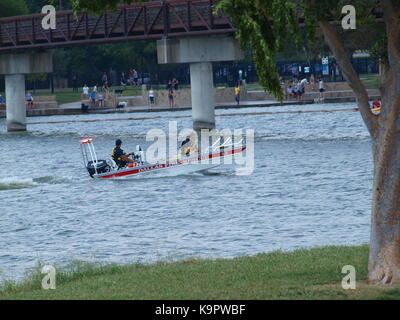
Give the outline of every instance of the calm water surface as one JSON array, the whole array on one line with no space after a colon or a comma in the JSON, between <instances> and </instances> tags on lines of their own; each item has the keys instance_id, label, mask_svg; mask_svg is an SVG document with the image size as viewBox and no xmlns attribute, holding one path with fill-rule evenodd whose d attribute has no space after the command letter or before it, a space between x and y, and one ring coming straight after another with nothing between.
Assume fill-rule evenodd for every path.
<instances>
[{"instance_id":1,"label":"calm water surface","mask_svg":"<svg viewBox=\"0 0 400 320\"><path fill-rule=\"evenodd\" d=\"M172 177L139 179L134 181L92 181L82 166L79 138L89 136L95 137L99 155L108 159L116 137L122 137L126 151L133 151L136 144L146 145L145 136L147 131L154 128L168 130L168 119L87 123L46 124L29 126L30 133L18 134L6 134L4 120L0 119L0 164L0 279L18 279L39 261L59 265L75 260L126 263L138 261L142 262L193 257L232 257L255 254L280 249L286 250L325 245L350 245L368 242L369 234L372 176L371 146L368 134L357 112L263 115L248 115L218 118L218 128L249 128L255 130L255 172L249 176L236 176L232 168L214 168L211 173ZM91 115L30 118L30 122L82 119L128 118L141 115ZM301 106L303 110L347 108L353 104ZM177 119L179 129L191 127L191 119ZM216 113L266 111L265 109L220 110ZM274 111L293 110L298 107L273 108ZM172 115L190 115L190 112L177 112Z\"/></svg>"}]
</instances>

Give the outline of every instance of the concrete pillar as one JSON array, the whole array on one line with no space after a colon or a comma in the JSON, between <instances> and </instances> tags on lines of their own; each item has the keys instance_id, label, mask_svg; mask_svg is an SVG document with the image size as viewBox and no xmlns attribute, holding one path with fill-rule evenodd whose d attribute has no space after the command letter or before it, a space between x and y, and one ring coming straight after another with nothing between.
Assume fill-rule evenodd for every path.
<instances>
[{"instance_id":1,"label":"concrete pillar","mask_svg":"<svg viewBox=\"0 0 400 320\"><path fill-rule=\"evenodd\" d=\"M0 55L0 74L5 75L6 95L6 104L7 126L7 131L26 131L26 116L25 93L25 74L44 73L48 73L53 72L53 63L51 54L44 52L36 52L34 53L24 53L6 54Z\"/></svg>"},{"instance_id":2,"label":"concrete pillar","mask_svg":"<svg viewBox=\"0 0 400 320\"><path fill-rule=\"evenodd\" d=\"M6 100L7 129L8 132L19 131L26 131L26 116L25 93L25 76L22 74L16 74L12 75L6 75L5 78Z\"/></svg>"},{"instance_id":3,"label":"concrete pillar","mask_svg":"<svg viewBox=\"0 0 400 320\"><path fill-rule=\"evenodd\" d=\"M193 126L194 130L199 131L202 129L215 129L215 102L214 91L213 74L212 63L208 62L204 62L200 63L194 63L190 64L190 70L192 93L192 110Z\"/></svg>"},{"instance_id":4,"label":"concrete pillar","mask_svg":"<svg viewBox=\"0 0 400 320\"><path fill-rule=\"evenodd\" d=\"M215 129L215 100L214 96L215 92L213 81L212 62L221 62L241 60L244 59L244 54L241 50L238 42L234 37L224 35L220 36L198 36L175 39L165 39L157 41L158 60L159 64L189 63L191 74L192 102L193 127L198 132L202 129Z\"/></svg>"}]
</instances>

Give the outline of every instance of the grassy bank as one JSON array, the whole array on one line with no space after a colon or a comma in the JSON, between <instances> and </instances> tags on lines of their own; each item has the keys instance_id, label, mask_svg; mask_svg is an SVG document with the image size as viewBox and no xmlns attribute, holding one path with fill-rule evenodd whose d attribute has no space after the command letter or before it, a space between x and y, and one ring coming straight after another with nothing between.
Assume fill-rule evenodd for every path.
<instances>
[{"instance_id":1,"label":"grassy bank","mask_svg":"<svg viewBox=\"0 0 400 320\"><path fill-rule=\"evenodd\" d=\"M367 246L359 247L330 247L296 251L290 253L276 252L249 257L242 257L234 259L204 260L191 260L180 262L149 265L105 266L101 267L85 264L74 265L74 272L57 272L57 290L46 291L41 289L41 280L43 276L37 273L21 284L8 283L0 289L0 299L396 299L400 298L400 288L371 287L366 285L368 250ZM341 272L344 265L353 265L357 271L357 290L346 290L341 289L341 281L344 276Z\"/></svg>"},{"instance_id":2,"label":"grassy bank","mask_svg":"<svg viewBox=\"0 0 400 320\"><path fill-rule=\"evenodd\" d=\"M37 96L55 96L56 100L59 105L68 103L77 102L81 101L82 97L82 88L78 88L78 92L73 92L73 88L58 88L54 90L54 94L52 94L50 89L39 89L32 95ZM125 96L130 96L141 95L141 87L125 87L127 88L119 87L114 87L110 88L110 93L113 89L118 90L124 89L123 94ZM103 91L99 86L99 92ZM90 91L94 88L90 87ZM29 91L32 92L34 91Z\"/></svg>"}]
</instances>

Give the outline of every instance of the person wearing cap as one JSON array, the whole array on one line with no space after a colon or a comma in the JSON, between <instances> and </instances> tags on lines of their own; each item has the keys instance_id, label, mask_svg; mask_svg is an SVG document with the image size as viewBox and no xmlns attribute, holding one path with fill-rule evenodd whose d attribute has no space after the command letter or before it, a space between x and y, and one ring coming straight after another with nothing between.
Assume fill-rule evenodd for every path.
<instances>
[{"instance_id":1,"label":"person wearing cap","mask_svg":"<svg viewBox=\"0 0 400 320\"><path fill-rule=\"evenodd\" d=\"M181 151L183 155L189 156L191 151L191 140L189 136L187 136L185 140L182 142L181 147Z\"/></svg>"},{"instance_id":2,"label":"person wearing cap","mask_svg":"<svg viewBox=\"0 0 400 320\"><path fill-rule=\"evenodd\" d=\"M120 139L117 139L115 148L112 151L112 158L115 162L119 168L123 168L127 166L128 163L135 163L135 161L134 160L129 158L129 156L135 155L134 153L126 154L124 150L121 148L122 142Z\"/></svg>"}]
</instances>

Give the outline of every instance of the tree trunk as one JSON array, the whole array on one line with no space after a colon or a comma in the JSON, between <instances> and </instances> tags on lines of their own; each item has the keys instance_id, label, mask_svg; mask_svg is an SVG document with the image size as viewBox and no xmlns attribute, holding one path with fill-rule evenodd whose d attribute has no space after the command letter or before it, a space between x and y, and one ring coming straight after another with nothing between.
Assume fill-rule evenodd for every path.
<instances>
[{"instance_id":1,"label":"tree trunk","mask_svg":"<svg viewBox=\"0 0 400 320\"><path fill-rule=\"evenodd\" d=\"M384 65L381 81L382 85L380 89L382 97L383 108L379 118L378 130L373 138L374 164L374 181L370 249L368 282L372 284L393 284L400 283L400 45L399 41L400 31L400 25L399 20L400 8L399 4L388 0L380 0L387 30L388 40L388 60Z\"/></svg>"},{"instance_id":2,"label":"tree trunk","mask_svg":"<svg viewBox=\"0 0 400 320\"><path fill-rule=\"evenodd\" d=\"M394 158L399 158L398 147L393 150L389 150L388 145L399 139L398 134L392 134L394 136L386 141L387 147L378 147L376 152L385 149L381 160L375 163L375 180L374 184L371 233L369 262L368 269L369 270L368 279L369 283L374 284L387 284L400 283L400 214L399 210L400 204L400 198L398 195L400 191L400 180L397 160Z\"/></svg>"},{"instance_id":3,"label":"tree trunk","mask_svg":"<svg viewBox=\"0 0 400 320\"><path fill-rule=\"evenodd\" d=\"M371 231L368 281L372 284L391 284L400 283L400 117L399 119L400 99L398 93L393 91L396 86L392 86L392 89L387 90L383 98L385 111L382 115L381 123L377 137L373 141L374 167L373 203L372 211Z\"/></svg>"},{"instance_id":4,"label":"tree trunk","mask_svg":"<svg viewBox=\"0 0 400 320\"><path fill-rule=\"evenodd\" d=\"M387 32L390 36L388 49L389 61L384 66L381 82L382 83L381 92L383 108L379 116L373 115L370 110L368 95L365 88L352 66L349 58L343 45L339 39L336 30L327 21L321 21L320 26L329 45L342 69L345 78L356 94L362 117L371 135L373 146L374 168L373 203L372 209L371 230L368 282L372 284L391 284L400 283L400 44L397 37L400 33L400 25L397 17L393 16L394 11L390 0L381 0L385 5L385 15L389 16L387 24Z\"/></svg>"}]
</instances>

